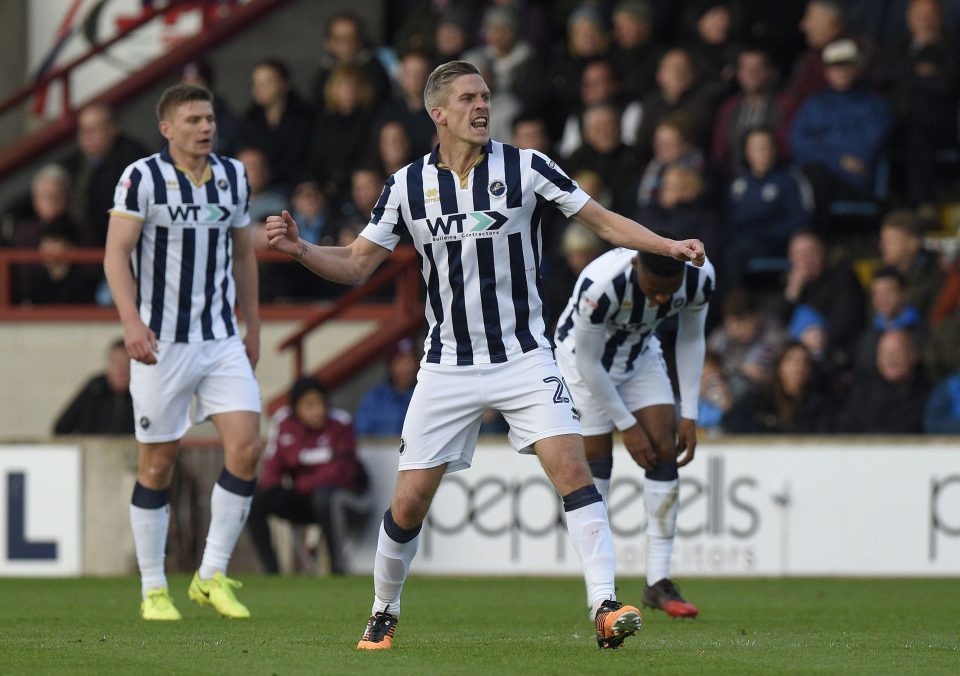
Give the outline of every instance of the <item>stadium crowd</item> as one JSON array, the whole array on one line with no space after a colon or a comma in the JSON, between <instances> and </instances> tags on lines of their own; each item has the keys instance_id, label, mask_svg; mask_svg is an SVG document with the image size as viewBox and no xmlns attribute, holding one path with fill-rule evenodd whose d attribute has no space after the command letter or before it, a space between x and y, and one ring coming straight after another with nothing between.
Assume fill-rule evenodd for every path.
<instances>
[{"instance_id":1,"label":"stadium crowd","mask_svg":"<svg viewBox=\"0 0 960 676\"><path fill-rule=\"evenodd\" d=\"M426 78L436 64L460 57L479 66L492 90L491 137L547 153L599 203L677 238L700 238L717 271L700 405L700 427L720 432L954 433L960 431L960 268L951 257L927 248L932 235L956 235L946 206L957 200L958 132L960 3L944 0L816 0L766 4L747 0L657 1L422 0L387 3L386 36L372 42L362 21L351 13L336 13L324 28L324 49L309 92L297 92L287 63L270 57L251 70L250 104L240 113L237 101L218 96L219 151L241 159L249 176L251 216L260 229L258 247L267 248L261 225L267 216L289 207L308 242L345 245L358 236L387 176L432 149L435 129L421 99ZM116 177L145 150L123 134L112 110L99 104L80 111L76 154L35 174L29 199L9 209L0 228L0 245L44 250L103 245ZM604 248L554 210L544 215L544 269L550 314L556 319L582 268ZM22 303L109 303L95 269L52 263L41 268L23 266L14 279L14 299ZM272 264L261 267L261 302L298 302L337 296L343 288L309 275L297 265ZM183 71L183 81L213 84L208 65L195 62Z\"/></svg>"}]
</instances>

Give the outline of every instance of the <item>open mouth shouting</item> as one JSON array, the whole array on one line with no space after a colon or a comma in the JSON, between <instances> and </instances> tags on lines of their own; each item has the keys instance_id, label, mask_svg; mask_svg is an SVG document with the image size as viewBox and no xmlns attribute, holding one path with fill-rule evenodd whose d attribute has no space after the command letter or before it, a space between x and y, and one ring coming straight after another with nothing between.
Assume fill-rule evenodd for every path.
<instances>
[{"instance_id":1,"label":"open mouth shouting","mask_svg":"<svg viewBox=\"0 0 960 676\"><path fill-rule=\"evenodd\" d=\"M487 132L488 128L488 117L484 115L478 115L472 119L471 123L471 127L476 130L482 132Z\"/></svg>"}]
</instances>

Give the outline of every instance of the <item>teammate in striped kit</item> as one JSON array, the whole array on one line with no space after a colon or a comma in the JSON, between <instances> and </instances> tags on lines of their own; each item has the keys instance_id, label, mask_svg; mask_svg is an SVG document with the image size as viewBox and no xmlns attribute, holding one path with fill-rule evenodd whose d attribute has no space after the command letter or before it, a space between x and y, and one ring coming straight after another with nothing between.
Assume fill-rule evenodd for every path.
<instances>
[{"instance_id":1,"label":"teammate in striped kit","mask_svg":"<svg viewBox=\"0 0 960 676\"><path fill-rule=\"evenodd\" d=\"M612 466L612 432L615 427L622 432L624 445L634 460L646 470L643 495L647 516L646 578L643 602L674 617L696 617L699 609L684 600L670 578L669 568L679 503L678 468L692 461L696 446L696 422L700 381L705 353L705 325L709 300L715 287L715 272L709 260L701 267L652 253L619 248L599 256L582 271L556 329L557 361L580 412L587 460L600 493L607 502ZM655 329L663 320L679 314L676 353L677 374L680 396L680 423L675 423L674 395Z\"/></svg>"},{"instance_id":2,"label":"teammate in striped kit","mask_svg":"<svg viewBox=\"0 0 960 676\"><path fill-rule=\"evenodd\" d=\"M681 242L665 239L595 203L545 155L492 141L489 137L490 91L474 65L456 60L440 66L430 75L424 93L425 105L437 127L439 147L390 177L361 236L346 248L313 246L299 239L296 224L287 212L267 219L269 245L296 258L320 276L348 285L362 281L388 256L405 230L412 236L427 287L425 356L401 435L399 470L395 494L381 526L374 570L375 600L359 649L391 649L400 611L400 593L418 546L420 528L443 474L470 467L482 415L487 408L499 410L510 425L509 441L520 452L535 452L563 500L570 539L583 564L589 604L600 648L615 648L640 628L641 616L636 607L619 604L614 593L614 550L605 507L591 479L584 453L578 417L551 353L542 303L540 214L548 201L616 244L702 263L703 247L697 240Z\"/></svg>"},{"instance_id":3,"label":"teammate in striped kit","mask_svg":"<svg viewBox=\"0 0 960 676\"><path fill-rule=\"evenodd\" d=\"M201 564L188 590L191 600L212 606L225 617L248 618L250 612L237 600L233 590L241 584L225 576L227 564L246 520L254 488L259 448L260 393L253 371L259 356L259 309L257 303L257 272L248 213L248 182L241 162L211 153L216 130L211 93L200 86L178 85L163 92L157 107L160 133L169 141L165 149L130 165L120 177L109 222L104 267L123 327L125 345L131 360L131 386L139 451L137 480L131 501L130 514L142 584L141 616L148 620L177 620L181 618L169 594L163 565L169 518L168 491L181 438L191 425L190 402L196 397L195 421L211 420L222 438L226 464L212 492L211 521ZM233 304L239 303L247 330L241 341Z\"/></svg>"}]
</instances>

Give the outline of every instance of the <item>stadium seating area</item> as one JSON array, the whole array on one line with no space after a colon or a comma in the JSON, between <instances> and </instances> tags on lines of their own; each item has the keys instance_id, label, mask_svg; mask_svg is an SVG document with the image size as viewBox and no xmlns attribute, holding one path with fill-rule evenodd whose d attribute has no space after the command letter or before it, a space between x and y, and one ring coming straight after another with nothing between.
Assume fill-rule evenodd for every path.
<instances>
[{"instance_id":1,"label":"stadium seating area","mask_svg":"<svg viewBox=\"0 0 960 676\"><path fill-rule=\"evenodd\" d=\"M387 176L433 147L433 125L422 105L423 83L436 63L460 57L480 66L493 90L493 137L548 153L597 200L653 228L703 240L720 278L710 318L710 364L702 386L701 425L710 432L950 433L960 430L957 381L960 377L960 270L956 261L958 169L958 2L932 0L877 2L818 0L777 3L777 11L747 0L669 2L654 0L380 2L383 30L374 35L357 14L337 12L322 29L323 54L312 73L296 73L280 58L263 58L250 72L250 91L218 92L219 150L242 159L250 178L254 221L290 207L311 241L344 246L357 236ZM125 131L111 107L93 104L79 111L76 150L33 174L30 191L5 206L0 226L0 247L55 257L71 247L102 247L107 209L121 167L147 151ZM82 308L111 304L97 265L20 264L6 270L3 298L24 306L72 304ZM261 301L273 305L331 300L346 291L337 285L305 284L300 267L263 262ZM546 214L544 275L552 298L564 298L577 273L563 217ZM182 70L183 81L216 84L208 63L200 59ZM888 368L883 358L907 364L900 370ZM309 92L294 85L310 78Z\"/></svg>"}]
</instances>

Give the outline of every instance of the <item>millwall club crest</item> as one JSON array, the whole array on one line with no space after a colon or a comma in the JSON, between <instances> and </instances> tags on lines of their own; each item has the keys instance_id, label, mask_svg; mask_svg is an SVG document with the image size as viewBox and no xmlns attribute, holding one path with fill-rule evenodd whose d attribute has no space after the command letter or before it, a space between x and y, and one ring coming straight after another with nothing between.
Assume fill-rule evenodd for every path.
<instances>
[{"instance_id":1,"label":"millwall club crest","mask_svg":"<svg viewBox=\"0 0 960 676\"><path fill-rule=\"evenodd\" d=\"M405 440L401 437L399 449L399 454L402 456L404 453L406 448L406 444Z\"/></svg>"},{"instance_id":2,"label":"millwall club crest","mask_svg":"<svg viewBox=\"0 0 960 676\"><path fill-rule=\"evenodd\" d=\"M224 179L220 179L217 183L218 189L224 191L229 187L227 181Z\"/></svg>"},{"instance_id":3,"label":"millwall club crest","mask_svg":"<svg viewBox=\"0 0 960 676\"><path fill-rule=\"evenodd\" d=\"M506 192L507 188L503 180L498 179L494 179L489 185L488 190L491 195L496 198L499 198L504 196Z\"/></svg>"},{"instance_id":4,"label":"millwall club crest","mask_svg":"<svg viewBox=\"0 0 960 676\"><path fill-rule=\"evenodd\" d=\"M152 422L146 416L139 418L139 423L142 429L146 430L150 428Z\"/></svg>"}]
</instances>

